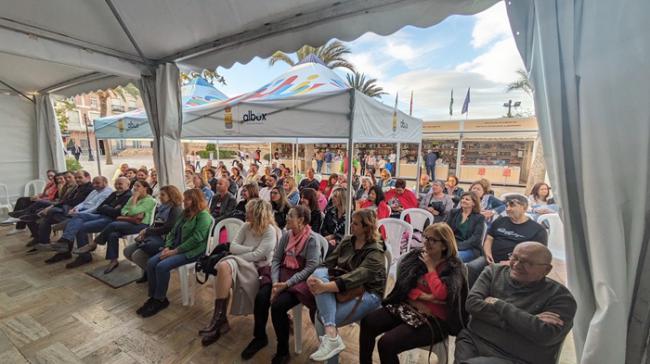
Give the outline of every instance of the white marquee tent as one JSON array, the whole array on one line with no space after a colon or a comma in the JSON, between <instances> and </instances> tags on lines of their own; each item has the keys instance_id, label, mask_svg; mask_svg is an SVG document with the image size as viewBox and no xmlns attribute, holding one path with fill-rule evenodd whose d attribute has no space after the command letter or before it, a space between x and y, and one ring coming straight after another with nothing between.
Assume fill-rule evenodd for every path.
<instances>
[{"instance_id":1,"label":"white marquee tent","mask_svg":"<svg viewBox=\"0 0 650 364\"><path fill-rule=\"evenodd\" d=\"M235 62L247 62L254 56L266 57L279 49L291 52L305 44L320 45L333 38L352 40L369 31L386 36L406 25L430 26L453 14L474 14L491 6L497 0L332 0L222 1L94 0L22 1L0 0L0 128L0 168L14 198L27 180L43 176L45 168L63 169L63 152L50 94L72 95L138 80L153 131L156 165L167 170L160 175L161 183L181 183L180 139L182 126L179 69L230 66ZM648 0L605 1L579 0L506 0L510 21L519 49L535 89L536 110L552 183L558 191L567 233L569 284L580 305L573 329L578 357L581 363L646 363L650 322L650 252L647 248L650 234L650 169L648 163L650 155L650 69L646 63L650 56L650 36L646 18L650 8Z\"/></svg>"}]
</instances>

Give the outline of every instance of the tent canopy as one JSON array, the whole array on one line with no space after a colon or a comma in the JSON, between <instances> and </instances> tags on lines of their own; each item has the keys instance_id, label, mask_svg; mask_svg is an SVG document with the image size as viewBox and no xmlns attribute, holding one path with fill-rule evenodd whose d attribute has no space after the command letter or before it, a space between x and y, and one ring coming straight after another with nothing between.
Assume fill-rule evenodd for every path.
<instances>
[{"instance_id":1,"label":"tent canopy","mask_svg":"<svg viewBox=\"0 0 650 364\"><path fill-rule=\"evenodd\" d=\"M153 138L147 115L143 109L138 109L116 115L113 115L102 118L95 119L95 132L98 139L130 139ZM206 80L200 77L197 77L181 88L183 108L188 108L227 99L227 96L217 89Z\"/></svg>"},{"instance_id":2,"label":"tent canopy","mask_svg":"<svg viewBox=\"0 0 650 364\"><path fill-rule=\"evenodd\" d=\"M182 138L226 137L231 138L283 138L287 137L329 139L351 138L355 142L392 142L419 143L422 135L422 120L410 116L384 104L353 89L333 71L325 66L318 59L311 59L295 66L283 74L256 90L224 101L185 109Z\"/></svg>"}]
</instances>

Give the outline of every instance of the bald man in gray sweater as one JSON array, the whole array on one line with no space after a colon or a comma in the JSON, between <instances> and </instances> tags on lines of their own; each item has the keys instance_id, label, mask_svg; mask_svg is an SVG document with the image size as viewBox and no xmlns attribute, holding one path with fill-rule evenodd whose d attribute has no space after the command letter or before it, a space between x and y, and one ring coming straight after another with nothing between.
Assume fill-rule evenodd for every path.
<instances>
[{"instance_id":1,"label":"bald man in gray sweater","mask_svg":"<svg viewBox=\"0 0 650 364\"><path fill-rule=\"evenodd\" d=\"M485 268L470 292L466 304L466 308L471 317L468 327L460 332L456 339L455 364L551 364L556 363L563 341L571 329L577 305L570 291L559 283L546 277L551 270L552 255L544 245L534 242L525 242L516 246L512 254L508 265L490 265Z\"/></svg>"}]
</instances>

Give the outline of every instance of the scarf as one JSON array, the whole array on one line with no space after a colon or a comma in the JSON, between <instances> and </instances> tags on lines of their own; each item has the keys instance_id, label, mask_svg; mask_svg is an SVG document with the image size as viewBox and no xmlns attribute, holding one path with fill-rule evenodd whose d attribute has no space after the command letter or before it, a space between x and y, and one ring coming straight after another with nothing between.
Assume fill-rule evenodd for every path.
<instances>
[{"instance_id":1,"label":"scarf","mask_svg":"<svg viewBox=\"0 0 650 364\"><path fill-rule=\"evenodd\" d=\"M482 198L481 201L481 210L488 210L489 208L489 203L490 195L486 193Z\"/></svg>"},{"instance_id":2,"label":"scarf","mask_svg":"<svg viewBox=\"0 0 650 364\"><path fill-rule=\"evenodd\" d=\"M292 269L299 269L299 263L296 257L303 251L306 242L312 230L310 225L306 225L300 233L296 235L291 231L289 231L289 240L286 248L284 262L285 267Z\"/></svg>"}]
</instances>

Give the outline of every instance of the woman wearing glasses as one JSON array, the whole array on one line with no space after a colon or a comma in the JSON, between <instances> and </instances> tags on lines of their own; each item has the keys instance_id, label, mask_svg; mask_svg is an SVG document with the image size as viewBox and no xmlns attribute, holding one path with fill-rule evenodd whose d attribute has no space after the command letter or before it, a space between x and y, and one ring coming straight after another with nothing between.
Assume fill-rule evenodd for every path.
<instances>
[{"instance_id":1,"label":"woman wearing glasses","mask_svg":"<svg viewBox=\"0 0 650 364\"><path fill-rule=\"evenodd\" d=\"M360 364L371 364L376 337L382 335L378 342L378 350L381 364L399 363L398 353L423 346L431 349L434 344L442 341L449 335L455 335L466 325L467 317L464 306L468 291L463 265L458 257L454 233L446 223L437 223L427 227L423 234L425 240L424 248L413 249L402 258L397 269L396 285L383 302L383 306L365 316L361 321L359 355Z\"/></svg>"}]
</instances>

